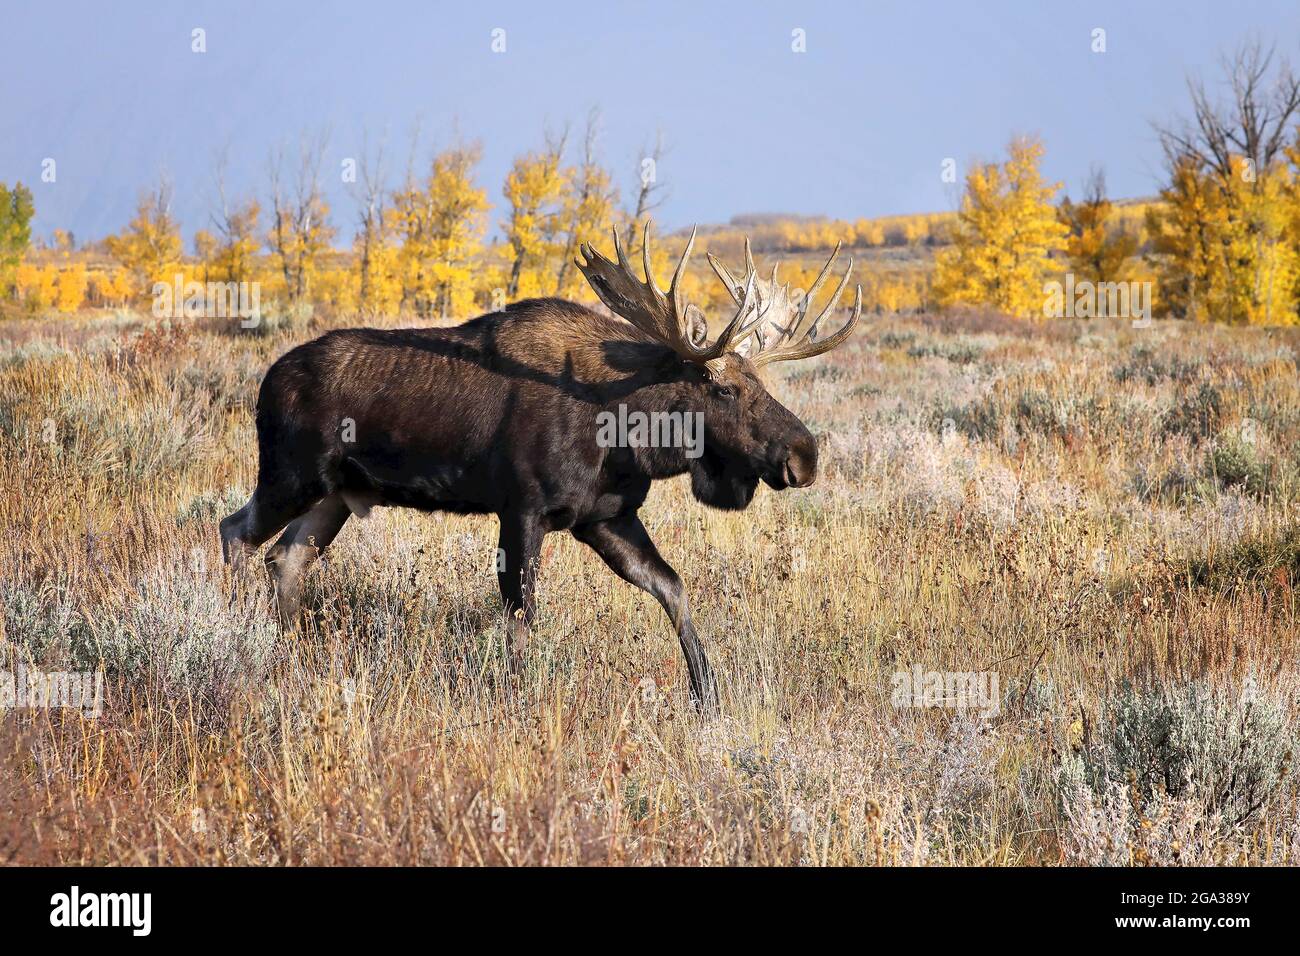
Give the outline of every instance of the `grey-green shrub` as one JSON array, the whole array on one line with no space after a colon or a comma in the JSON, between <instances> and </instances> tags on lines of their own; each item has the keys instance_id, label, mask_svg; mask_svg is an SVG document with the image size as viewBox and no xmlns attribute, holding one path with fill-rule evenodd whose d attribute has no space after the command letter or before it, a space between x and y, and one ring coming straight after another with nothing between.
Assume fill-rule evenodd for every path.
<instances>
[{"instance_id":1,"label":"grey-green shrub","mask_svg":"<svg viewBox=\"0 0 1300 956\"><path fill-rule=\"evenodd\" d=\"M1295 729L1283 701L1255 689L1251 679L1238 692L1203 680L1176 687L1161 686L1141 688L1126 684L1105 706L1093 745L1064 759L1060 771L1061 794L1068 802L1081 785L1099 799L1105 799L1118 788L1135 791L1143 804L1166 797L1193 800L1202 806L1206 816L1217 816L1228 829L1251 822L1282 788L1290 776Z\"/></svg>"}]
</instances>

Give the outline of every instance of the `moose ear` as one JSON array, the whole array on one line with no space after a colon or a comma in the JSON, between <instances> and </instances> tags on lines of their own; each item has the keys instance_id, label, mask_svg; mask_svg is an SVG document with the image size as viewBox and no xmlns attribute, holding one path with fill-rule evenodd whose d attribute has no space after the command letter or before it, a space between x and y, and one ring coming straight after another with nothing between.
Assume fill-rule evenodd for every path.
<instances>
[{"instance_id":1,"label":"moose ear","mask_svg":"<svg viewBox=\"0 0 1300 956\"><path fill-rule=\"evenodd\" d=\"M686 326L687 335L691 344L698 348L703 348L708 338L708 327L707 322L702 313L693 305L688 305L687 309Z\"/></svg>"}]
</instances>

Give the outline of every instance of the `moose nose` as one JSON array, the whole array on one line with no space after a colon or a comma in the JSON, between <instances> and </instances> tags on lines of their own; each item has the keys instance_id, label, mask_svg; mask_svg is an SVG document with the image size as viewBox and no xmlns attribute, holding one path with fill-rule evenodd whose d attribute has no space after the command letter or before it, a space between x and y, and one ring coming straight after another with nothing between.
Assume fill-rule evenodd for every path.
<instances>
[{"instance_id":1,"label":"moose nose","mask_svg":"<svg viewBox=\"0 0 1300 956\"><path fill-rule=\"evenodd\" d=\"M812 484L815 479L817 459L815 445L808 448L793 448L784 465L784 478L787 484L792 487L805 487Z\"/></svg>"}]
</instances>

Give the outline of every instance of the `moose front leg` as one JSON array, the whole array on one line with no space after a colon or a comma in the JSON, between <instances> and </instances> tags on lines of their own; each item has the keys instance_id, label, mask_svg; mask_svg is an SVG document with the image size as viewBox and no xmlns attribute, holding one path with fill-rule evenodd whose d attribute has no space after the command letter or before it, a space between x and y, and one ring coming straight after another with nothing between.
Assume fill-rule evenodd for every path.
<instances>
[{"instance_id":1,"label":"moose front leg","mask_svg":"<svg viewBox=\"0 0 1300 956\"><path fill-rule=\"evenodd\" d=\"M543 534L540 522L536 516L520 514L501 514L499 546L496 558L497 576L507 623L507 634L511 658L511 666L517 671L521 669L523 656L536 612L536 584Z\"/></svg>"},{"instance_id":2,"label":"moose front leg","mask_svg":"<svg viewBox=\"0 0 1300 956\"><path fill-rule=\"evenodd\" d=\"M660 555L638 516L633 513L573 528L574 537L591 547L617 575L655 597L673 622L688 666L692 702L704 713L715 713L718 706L718 694L715 680L703 647L690 618L687 596L680 578Z\"/></svg>"}]
</instances>

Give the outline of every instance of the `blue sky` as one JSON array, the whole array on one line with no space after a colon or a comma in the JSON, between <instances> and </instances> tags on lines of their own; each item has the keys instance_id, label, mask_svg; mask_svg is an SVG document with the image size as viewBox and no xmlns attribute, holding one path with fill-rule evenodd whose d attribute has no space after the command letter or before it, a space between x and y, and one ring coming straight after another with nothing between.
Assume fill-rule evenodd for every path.
<instances>
[{"instance_id":1,"label":"blue sky","mask_svg":"<svg viewBox=\"0 0 1300 956\"><path fill-rule=\"evenodd\" d=\"M208 221L214 152L226 147L234 190L264 189L269 151L327 129L326 184L343 237L352 235L353 211L340 174L342 160L386 138L394 176L403 172L416 124L423 134L418 162L456 130L484 144L480 178L501 217L501 182L514 154L538 146L546 126L580 125L592 106L603 111L601 153L626 195L634 186L641 146L661 127L672 149L659 171L671 193L658 215L667 228L771 211L851 217L953 209L957 190L940 179L941 162L995 158L1012 133L1038 133L1047 147L1045 172L1075 193L1092 163L1104 165L1113 196L1148 196L1159 187L1162 158L1150 123L1187 110L1184 78L1190 70L1213 75L1221 54L1250 35L1278 41L1279 52L1300 61L1300 3L1171 2L1066 4L1029 2L644 2L579 4L396 2L54 2L11 5L3 14L5 56L0 71L0 182L27 181L36 195L38 234L68 226L81 238L98 238L128 221L140 190L164 172L173 180L187 239ZM207 53L191 52L191 29L206 30ZM1091 31L1106 29L1106 53L1092 53ZM57 160L56 182L39 181L45 158ZM491 52L491 32L505 29L506 53ZM791 52L794 29L805 31L806 53Z\"/></svg>"}]
</instances>

